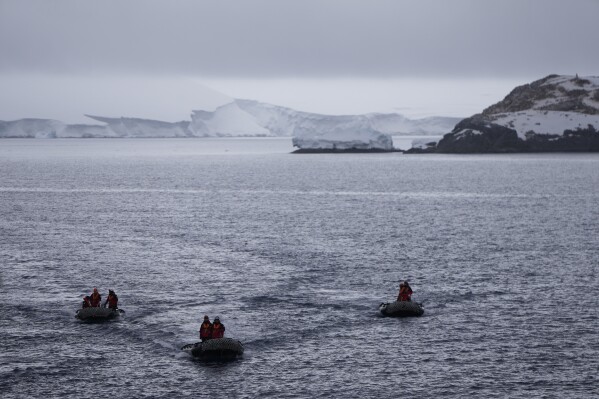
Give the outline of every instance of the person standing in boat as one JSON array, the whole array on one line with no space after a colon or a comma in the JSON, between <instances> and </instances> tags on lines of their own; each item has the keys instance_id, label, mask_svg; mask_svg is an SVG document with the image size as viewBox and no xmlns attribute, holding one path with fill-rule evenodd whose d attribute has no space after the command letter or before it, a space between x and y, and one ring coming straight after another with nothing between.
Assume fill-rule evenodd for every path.
<instances>
[{"instance_id":1,"label":"person standing in boat","mask_svg":"<svg viewBox=\"0 0 599 399\"><path fill-rule=\"evenodd\" d=\"M105 308L108 303L108 308L113 310L117 310L118 308L118 297L114 291L109 289L109 293L104 305Z\"/></svg>"},{"instance_id":2,"label":"person standing in boat","mask_svg":"<svg viewBox=\"0 0 599 399\"><path fill-rule=\"evenodd\" d=\"M90 297L90 303L91 307L100 307L101 301L101 296L99 293L97 288L94 288L93 291L92 295Z\"/></svg>"},{"instance_id":3,"label":"person standing in boat","mask_svg":"<svg viewBox=\"0 0 599 399\"><path fill-rule=\"evenodd\" d=\"M212 325L211 338L213 339L222 338L224 337L225 327L220 321L219 316L215 317L214 321Z\"/></svg>"},{"instance_id":4,"label":"person standing in boat","mask_svg":"<svg viewBox=\"0 0 599 399\"><path fill-rule=\"evenodd\" d=\"M397 301L411 301L411 296L413 292L407 280L401 283L400 284L400 288L398 296Z\"/></svg>"},{"instance_id":5,"label":"person standing in boat","mask_svg":"<svg viewBox=\"0 0 599 399\"><path fill-rule=\"evenodd\" d=\"M82 304L82 308L86 308L91 307L90 297L86 295L87 296L84 296Z\"/></svg>"},{"instance_id":6,"label":"person standing in boat","mask_svg":"<svg viewBox=\"0 0 599 399\"><path fill-rule=\"evenodd\" d=\"M199 333L201 341L202 342L204 342L212 337L212 333L213 325L210 321L208 315L204 315L204 320L200 327Z\"/></svg>"}]
</instances>

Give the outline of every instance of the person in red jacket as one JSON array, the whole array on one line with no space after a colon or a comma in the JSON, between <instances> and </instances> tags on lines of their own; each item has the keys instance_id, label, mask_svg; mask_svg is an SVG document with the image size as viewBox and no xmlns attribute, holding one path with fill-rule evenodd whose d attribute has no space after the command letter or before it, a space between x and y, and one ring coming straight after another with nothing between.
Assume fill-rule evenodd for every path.
<instances>
[{"instance_id":1,"label":"person in red jacket","mask_svg":"<svg viewBox=\"0 0 599 399\"><path fill-rule=\"evenodd\" d=\"M220 321L219 317L217 315L214 320L212 327L212 331L211 336L212 339L222 338L224 337L225 327Z\"/></svg>"},{"instance_id":2,"label":"person in red jacket","mask_svg":"<svg viewBox=\"0 0 599 399\"><path fill-rule=\"evenodd\" d=\"M200 327L199 333L201 341L203 342L210 339L212 336L212 331L213 325L210 321L208 315L204 315L204 320Z\"/></svg>"},{"instance_id":3,"label":"person in red jacket","mask_svg":"<svg viewBox=\"0 0 599 399\"><path fill-rule=\"evenodd\" d=\"M109 289L109 293L107 298L104 304L104 308L108 303L108 308L115 310L118 309L118 297L114 291Z\"/></svg>"},{"instance_id":4,"label":"person in red jacket","mask_svg":"<svg viewBox=\"0 0 599 399\"><path fill-rule=\"evenodd\" d=\"M101 303L101 296L99 293L97 288L94 288L93 291L92 295L90 297L90 301L91 307L99 307Z\"/></svg>"},{"instance_id":5,"label":"person in red jacket","mask_svg":"<svg viewBox=\"0 0 599 399\"><path fill-rule=\"evenodd\" d=\"M91 307L90 298L89 296L84 296L82 304L82 308L86 308Z\"/></svg>"},{"instance_id":6,"label":"person in red jacket","mask_svg":"<svg viewBox=\"0 0 599 399\"><path fill-rule=\"evenodd\" d=\"M400 283L400 290L398 296L397 301L411 301L411 296L413 292L407 281L403 281L405 282Z\"/></svg>"}]
</instances>

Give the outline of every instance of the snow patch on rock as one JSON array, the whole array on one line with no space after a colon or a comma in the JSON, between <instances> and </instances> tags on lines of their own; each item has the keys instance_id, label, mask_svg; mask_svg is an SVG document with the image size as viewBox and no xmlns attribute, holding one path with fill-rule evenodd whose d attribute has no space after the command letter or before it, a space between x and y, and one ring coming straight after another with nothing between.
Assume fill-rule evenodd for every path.
<instances>
[{"instance_id":1,"label":"snow patch on rock","mask_svg":"<svg viewBox=\"0 0 599 399\"><path fill-rule=\"evenodd\" d=\"M529 111L501 114L494 116L494 123L514 129L517 133L518 137L525 140L527 133L532 132L539 134L548 134L563 135L564 131L571 130L585 129L590 125L599 127L599 114L595 115L583 114L575 112L549 111L530 110Z\"/></svg>"}]
</instances>

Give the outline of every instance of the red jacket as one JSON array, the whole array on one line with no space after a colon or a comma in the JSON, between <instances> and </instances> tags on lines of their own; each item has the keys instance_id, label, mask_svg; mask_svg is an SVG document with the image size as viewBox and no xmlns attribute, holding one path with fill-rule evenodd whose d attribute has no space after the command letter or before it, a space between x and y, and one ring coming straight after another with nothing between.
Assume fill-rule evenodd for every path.
<instances>
[{"instance_id":1,"label":"red jacket","mask_svg":"<svg viewBox=\"0 0 599 399\"><path fill-rule=\"evenodd\" d=\"M412 290L409 286L405 286L401 288L398 297L398 301L411 301Z\"/></svg>"},{"instance_id":2,"label":"red jacket","mask_svg":"<svg viewBox=\"0 0 599 399\"><path fill-rule=\"evenodd\" d=\"M99 307L101 303L101 296L98 292L96 296L93 292L92 295L90 297L90 302L92 307Z\"/></svg>"},{"instance_id":3,"label":"red jacket","mask_svg":"<svg viewBox=\"0 0 599 399\"><path fill-rule=\"evenodd\" d=\"M115 295L113 295L109 294L107 298L108 307L111 309L117 309L118 299L119 298Z\"/></svg>"},{"instance_id":4,"label":"red jacket","mask_svg":"<svg viewBox=\"0 0 599 399\"><path fill-rule=\"evenodd\" d=\"M202 323L202 324L199 331L200 337L202 339L207 339L212 337L212 328L213 324L208 321L206 323L206 321Z\"/></svg>"},{"instance_id":5,"label":"red jacket","mask_svg":"<svg viewBox=\"0 0 599 399\"><path fill-rule=\"evenodd\" d=\"M222 338L224 337L225 327L222 323L214 323L212 326L212 331L211 338L215 339L218 338Z\"/></svg>"},{"instance_id":6,"label":"red jacket","mask_svg":"<svg viewBox=\"0 0 599 399\"><path fill-rule=\"evenodd\" d=\"M82 304L82 308L87 308L91 306L90 302L88 298L89 297L85 297L83 300Z\"/></svg>"}]
</instances>

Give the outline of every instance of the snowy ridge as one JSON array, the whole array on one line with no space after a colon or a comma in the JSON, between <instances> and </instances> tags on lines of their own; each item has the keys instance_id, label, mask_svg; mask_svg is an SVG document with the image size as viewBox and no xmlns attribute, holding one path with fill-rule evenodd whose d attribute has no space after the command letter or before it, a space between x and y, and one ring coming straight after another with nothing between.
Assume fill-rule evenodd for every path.
<instances>
[{"instance_id":1,"label":"snowy ridge","mask_svg":"<svg viewBox=\"0 0 599 399\"><path fill-rule=\"evenodd\" d=\"M560 75L550 75L535 82L515 88L504 100L484 110L483 115L492 123L513 129L517 132L518 137L525 140L528 134L563 135L566 130L577 130L586 129L591 126L599 130L599 77L584 77Z\"/></svg>"},{"instance_id":2,"label":"snowy ridge","mask_svg":"<svg viewBox=\"0 0 599 399\"><path fill-rule=\"evenodd\" d=\"M556 76L548 79L543 85L550 89L547 98L536 100L531 109L550 109L554 106L570 101L572 96L576 94L580 97L579 101L591 108L599 110L599 95L597 95L599 88L599 77L588 77L580 78L576 76Z\"/></svg>"}]
</instances>

